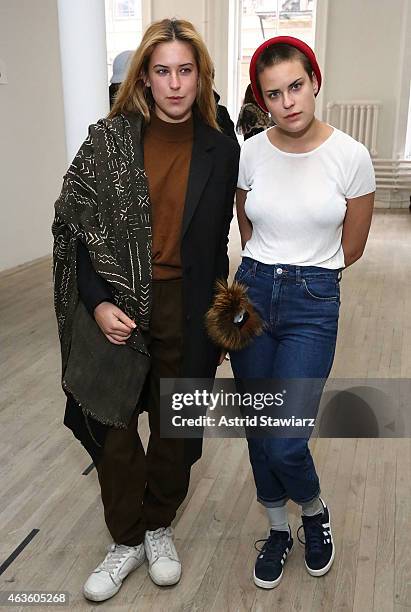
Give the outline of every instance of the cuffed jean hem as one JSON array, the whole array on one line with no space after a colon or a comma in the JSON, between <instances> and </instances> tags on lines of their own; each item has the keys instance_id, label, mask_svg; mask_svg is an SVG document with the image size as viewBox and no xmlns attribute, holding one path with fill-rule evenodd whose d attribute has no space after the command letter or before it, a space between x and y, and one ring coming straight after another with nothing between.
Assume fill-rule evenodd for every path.
<instances>
[{"instance_id":1,"label":"cuffed jean hem","mask_svg":"<svg viewBox=\"0 0 411 612\"><path fill-rule=\"evenodd\" d=\"M301 505L310 502L316 498L321 494L321 490L319 488L317 493L307 499L300 500L294 499L288 496L282 498L277 500L266 500L257 495L257 501L263 505L264 507L269 508L281 507L285 505L290 498L296 505Z\"/></svg>"},{"instance_id":2,"label":"cuffed jean hem","mask_svg":"<svg viewBox=\"0 0 411 612\"><path fill-rule=\"evenodd\" d=\"M267 508L271 508L280 507L284 506L287 502L289 498L290 497L285 497L278 500L273 500L275 501L262 499L261 497L257 496L257 501Z\"/></svg>"},{"instance_id":3,"label":"cuffed jean hem","mask_svg":"<svg viewBox=\"0 0 411 612\"><path fill-rule=\"evenodd\" d=\"M313 500L318 497L321 493L321 489L319 488L316 494L310 496L309 498L300 500L295 499L291 499L298 505L300 505L311 502Z\"/></svg>"}]
</instances>

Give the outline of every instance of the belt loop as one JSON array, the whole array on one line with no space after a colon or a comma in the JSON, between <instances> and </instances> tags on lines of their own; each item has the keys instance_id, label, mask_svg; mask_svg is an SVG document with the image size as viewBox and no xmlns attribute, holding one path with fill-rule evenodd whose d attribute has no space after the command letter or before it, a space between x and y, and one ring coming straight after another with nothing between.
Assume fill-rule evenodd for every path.
<instances>
[{"instance_id":1,"label":"belt loop","mask_svg":"<svg viewBox=\"0 0 411 612\"><path fill-rule=\"evenodd\" d=\"M253 262L252 271L252 275L255 277L257 269L258 263L259 262L255 261Z\"/></svg>"},{"instance_id":2,"label":"belt loop","mask_svg":"<svg viewBox=\"0 0 411 612\"><path fill-rule=\"evenodd\" d=\"M337 282L340 282L342 278L342 269L339 269L338 271Z\"/></svg>"},{"instance_id":3,"label":"belt loop","mask_svg":"<svg viewBox=\"0 0 411 612\"><path fill-rule=\"evenodd\" d=\"M296 266L296 284L301 284L301 268L300 266Z\"/></svg>"}]
</instances>

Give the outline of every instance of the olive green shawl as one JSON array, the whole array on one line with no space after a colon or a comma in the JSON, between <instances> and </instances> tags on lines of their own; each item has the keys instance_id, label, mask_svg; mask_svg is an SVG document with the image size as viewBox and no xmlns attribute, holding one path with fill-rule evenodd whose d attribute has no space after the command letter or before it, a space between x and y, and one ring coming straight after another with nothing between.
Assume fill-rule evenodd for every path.
<instances>
[{"instance_id":1,"label":"olive green shawl","mask_svg":"<svg viewBox=\"0 0 411 612\"><path fill-rule=\"evenodd\" d=\"M62 386L81 404L83 411L103 423L123 427L127 426L139 396L149 365L149 356L140 330L148 330L151 308L151 211L147 181L143 165L142 118L137 115L119 115L112 119L104 119L89 127L89 133L65 176L61 193L55 204L55 217L52 229L54 237L53 261L54 299L62 356ZM87 246L95 271L110 283L116 305L138 324L125 347L110 344L79 300L76 275L76 250L78 238Z\"/></svg>"}]
</instances>

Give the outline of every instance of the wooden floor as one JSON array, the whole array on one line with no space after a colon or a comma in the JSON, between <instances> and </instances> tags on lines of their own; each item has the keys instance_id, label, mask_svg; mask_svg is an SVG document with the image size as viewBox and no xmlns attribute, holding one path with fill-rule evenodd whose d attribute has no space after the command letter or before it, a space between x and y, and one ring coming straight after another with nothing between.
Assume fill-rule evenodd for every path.
<instances>
[{"instance_id":1,"label":"wooden floor","mask_svg":"<svg viewBox=\"0 0 411 612\"><path fill-rule=\"evenodd\" d=\"M84 600L80 591L88 574L103 557L110 539L105 527L95 471L81 475L91 461L62 423L64 399L59 387L60 360L52 301L50 260L43 260L23 269L0 275L0 417L1 435L0 458L0 564L4 562L35 528L39 532L0 576L0 591L68 591L72 610L222 611L355 611L402 612L411 608L411 439L315 439L311 444L324 496L330 505L337 553L332 570L323 578L311 578L304 569L302 548L297 544L287 564L282 584L271 592L254 587L251 577L255 557L254 540L265 537L266 523L263 508L257 503L244 440L206 440L203 459L194 466L190 490L175 523L176 544L183 563L183 576L178 586L160 589L150 581L145 564L129 577L116 598L94 606ZM376 211L365 257L344 273L339 339L333 374L340 377L411 377L411 216L406 211ZM233 269L239 260L237 231L233 223L231 248ZM290 521L294 534L300 522L297 505L290 504ZM220 368L220 376L230 376L228 361Z\"/></svg>"}]
</instances>

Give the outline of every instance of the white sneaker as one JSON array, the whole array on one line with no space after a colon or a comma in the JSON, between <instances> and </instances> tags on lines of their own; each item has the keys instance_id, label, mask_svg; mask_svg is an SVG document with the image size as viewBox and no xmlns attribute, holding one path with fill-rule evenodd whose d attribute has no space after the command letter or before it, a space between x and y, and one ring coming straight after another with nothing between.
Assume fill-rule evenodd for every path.
<instances>
[{"instance_id":1,"label":"white sneaker","mask_svg":"<svg viewBox=\"0 0 411 612\"><path fill-rule=\"evenodd\" d=\"M83 589L84 596L88 599L94 601L103 601L113 596L120 590L123 581L128 574L140 566L145 561L145 552L143 543L137 546L132 546L120 545L113 543L108 548L108 553L103 561L93 572L89 577L86 582Z\"/></svg>"},{"instance_id":2,"label":"white sneaker","mask_svg":"<svg viewBox=\"0 0 411 612\"><path fill-rule=\"evenodd\" d=\"M153 531L146 531L144 545L149 565L149 574L155 584L162 586L177 584L181 576L181 565L172 537L173 531L170 526L166 528L162 527Z\"/></svg>"}]
</instances>

